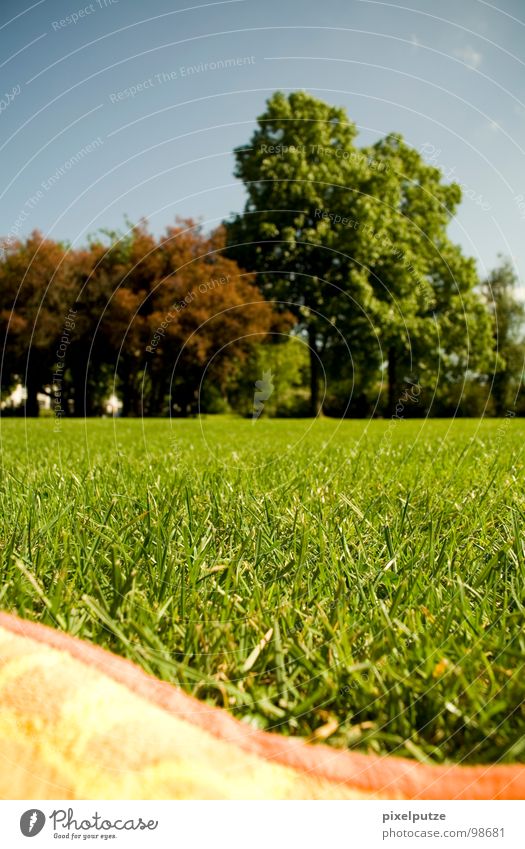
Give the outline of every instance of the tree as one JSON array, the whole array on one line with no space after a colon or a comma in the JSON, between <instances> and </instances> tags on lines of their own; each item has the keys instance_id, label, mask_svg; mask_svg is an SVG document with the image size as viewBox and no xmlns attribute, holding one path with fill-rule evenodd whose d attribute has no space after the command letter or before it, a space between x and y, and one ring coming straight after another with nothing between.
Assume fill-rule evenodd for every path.
<instances>
[{"instance_id":1,"label":"tree","mask_svg":"<svg viewBox=\"0 0 525 849\"><path fill-rule=\"evenodd\" d=\"M307 337L310 354L311 414L316 415L320 408L320 375L322 359L330 346L359 344L370 360L378 356L370 342L371 329L366 310L371 288L366 275L354 259L366 237L363 228L354 226L355 222L368 222L371 208L360 190L367 168L366 158L354 147L355 125L349 121L343 109L333 107L303 92L293 93L288 97L278 91L269 101L248 146L236 148L236 174L245 184L248 195L244 213L226 224L230 254L244 267L258 272L257 280L265 296L282 303L294 316L299 327ZM345 320L344 340L339 330L340 320Z\"/></svg>"},{"instance_id":2,"label":"tree","mask_svg":"<svg viewBox=\"0 0 525 849\"><path fill-rule=\"evenodd\" d=\"M106 366L114 361L114 349L110 333L104 333L99 324L121 274L121 263L99 238L91 238L87 247L80 247L69 252L67 260L67 282L74 311L74 328L71 333L63 365L63 387L73 414L78 417L90 416L102 412L103 404L109 393L109 384Z\"/></svg>"},{"instance_id":3,"label":"tree","mask_svg":"<svg viewBox=\"0 0 525 849\"><path fill-rule=\"evenodd\" d=\"M369 172L365 188L376 209L376 229L370 241L367 263L374 296L371 307L384 350L388 382L388 413L392 415L403 391L402 382L416 382L434 394L440 375L447 381L464 380L469 373L487 369L491 361L490 327L479 291L479 283L474 260L463 255L461 248L450 241L446 230L461 200L461 188L456 184L443 184L440 170L426 164L419 153L408 146L398 134L391 134L364 151L378 166Z\"/></svg>"},{"instance_id":4,"label":"tree","mask_svg":"<svg viewBox=\"0 0 525 849\"><path fill-rule=\"evenodd\" d=\"M253 346L275 328L291 327L285 315L278 315L253 284L253 275L243 273L236 263L224 256L225 238L223 228L205 236L193 222L181 222L158 241L143 222L124 233L106 232L90 239L88 246L72 249L34 233L26 240L8 244L0 262L0 325L5 337L0 384L7 392L17 380L27 387L26 415L38 415L37 393L45 391L51 394L56 415L87 416L102 412L103 402L115 386L123 397L123 415L159 415L176 408L183 415L197 408L200 382L210 362L213 366L213 392L225 393Z\"/></svg>"},{"instance_id":5,"label":"tree","mask_svg":"<svg viewBox=\"0 0 525 849\"><path fill-rule=\"evenodd\" d=\"M496 416L501 416L515 409L517 396L522 384L525 361L524 325L525 309L523 303L517 300L516 293L518 281L510 260L502 258L499 266L490 273L483 284L483 292L491 318L495 360L495 368L492 381L492 394Z\"/></svg>"},{"instance_id":6,"label":"tree","mask_svg":"<svg viewBox=\"0 0 525 849\"><path fill-rule=\"evenodd\" d=\"M206 236L193 221L181 221L174 227L168 228L157 244L155 254L159 272L146 297L143 292L140 307L130 303L124 313L127 324L126 337L131 335L141 315L145 316L145 325L141 330L135 369L144 375L143 385L149 396L144 399L148 414L157 414L168 409L182 415L199 410L201 384L208 370L212 370L214 387L224 398L229 383L241 366L252 346L280 323L286 322L286 316L278 316L253 283L253 275L244 274L236 263L224 256L225 236L222 227ZM125 306L122 295L119 307Z\"/></svg>"},{"instance_id":7,"label":"tree","mask_svg":"<svg viewBox=\"0 0 525 849\"><path fill-rule=\"evenodd\" d=\"M107 340L112 353L111 359L114 378L123 401L122 412L124 416L149 414L154 412L152 398L155 394L155 388L146 377L146 348L151 337L151 325L155 311L155 302L164 272L164 259L157 240L149 231L145 220L136 225L130 225L126 234L108 233L110 244L101 266L102 273L108 273L112 280L111 294L100 316L100 335L102 341Z\"/></svg>"},{"instance_id":8,"label":"tree","mask_svg":"<svg viewBox=\"0 0 525 849\"><path fill-rule=\"evenodd\" d=\"M309 356L304 341L294 334L283 338L278 334L252 347L241 370L228 385L227 394L230 407L236 412L244 416L252 417L254 412L254 396L256 378L263 379L265 375L271 375L271 392L264 402L264 416L277 417L303 416L308 414L308 392L306 388L308 376Z\"/></svg>"},{"instance_id":9,"label":"tree","mask_svg":"<svg viewBox=\"0 0 525 849\"><path fill-rule=\"evenodd\" d=\"M403 379L432 382L438 374L443 357L448 358L447 368L457 371L485 367L490 350L488 320L476 288L478 284L474 263L447 236L446 228L461 198L460 187L443 183L440 171L425 164L420 155L393 133L369 148L355 147L356 128L343 111L300 91L286 96L278 91L269 100L248 147L236 148L236 174L245 184L248 196L244 212L226 224L231 254L245 267L258 273L257 280L266 296L288 303L299 327L307 334L310 348L311 412L316 415L320 408L319 383L320 364L334 367L340 384L358 388L361 399L383 365L387 368L388 410L393 415Z\"/></svg>"},{"instance_id":10,"label":"tree","mask_svg":"<svg viewBox=\"0 0 525 849\"><path fill-rule=\"evenodd\" d=\"M2 384L12 384L14 376L25 385L27 394L25 409L26 415L31 417L39 415L38 393L43 391L50 382L68 310L65 280L65 245L44 238L35 230L26 240L10 243L6 246L0 266L0 290L1 296L0 319L4 333Z\"/></svg>"}]
</instances>

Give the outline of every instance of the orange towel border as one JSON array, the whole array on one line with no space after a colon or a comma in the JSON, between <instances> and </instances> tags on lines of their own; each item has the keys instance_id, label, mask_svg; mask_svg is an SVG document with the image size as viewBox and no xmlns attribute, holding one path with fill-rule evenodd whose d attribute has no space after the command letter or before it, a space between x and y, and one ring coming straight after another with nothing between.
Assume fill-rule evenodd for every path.
<instances>
[{"instance_id":1,"label":"orange towel border","mask_svg":"<svg viewBox=\"0 0 525 849\"><path fill-rule=\"evenodd\" d=\"M525 799L525 766L519 765L425 765L399 757L370 755L337 749L322 744L312 745L303 740L258 730L237 720L223 709L210 706L186 694L175 686L147 674L131 661L63 632L4 613L0 613L0 627L17 635L62 651L122 685L149 702L177 717L195 725L217 738L252 755L291 768L306 778L331 782L337 785L346 785L370 797L417 799Z\"/></svg>"}]
</instances>

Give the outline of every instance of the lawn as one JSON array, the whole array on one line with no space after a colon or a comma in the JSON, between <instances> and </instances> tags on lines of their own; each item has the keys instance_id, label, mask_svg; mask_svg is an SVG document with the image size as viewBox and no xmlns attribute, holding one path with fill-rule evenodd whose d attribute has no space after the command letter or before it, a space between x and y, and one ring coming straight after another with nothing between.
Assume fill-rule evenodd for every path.
<instances>
[{"instance_id":1,"label":"lawn","mask_svg":"<svg viewBox=\"0 0 525 849\"><path fill-rule=\"evenodd\" d=\"M199 420L64 420L58 433L52 420L1 421L1 608L67 631L132 659L145 669L261 728L370 752L388 752L429 762L508 762L525 760L524 590L525 576L525 422L514 420L398 421L258 420L210 417Z\"/></svg>"}]
</instances>

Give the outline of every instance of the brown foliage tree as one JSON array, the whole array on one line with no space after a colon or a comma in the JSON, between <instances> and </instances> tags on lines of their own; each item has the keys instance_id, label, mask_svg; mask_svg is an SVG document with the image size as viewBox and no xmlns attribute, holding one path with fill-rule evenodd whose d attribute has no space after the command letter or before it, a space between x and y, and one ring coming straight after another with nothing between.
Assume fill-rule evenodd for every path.
<instances>
[{"instance_id":1,"label":"brown foliage tree","mask_svg":"<svg viewBox=\"0 0 525 849\"><path fill-rule=\"evenodd\" d=\"M60 400L61 415L87 416L101 412L104 399L115 386L123 401L123 415L163 415L169 411L186 414L198 408L199 386L207 368L212 362L214 390L224 394L228 383L238 371L252 345L265 337L278 321L285 322L262 297L252 278L224 255L225 238L222 228L207 236L193 221L180 221L157 240L142 222L124 234L106 232L83 247L72 249L34 233L27 240L9 244L0 263L0 322L6 338L1 381L5 389L20 379L28 391L26 414L38 415L37 392L45 391Z\"/></svg>"}]
</instances>

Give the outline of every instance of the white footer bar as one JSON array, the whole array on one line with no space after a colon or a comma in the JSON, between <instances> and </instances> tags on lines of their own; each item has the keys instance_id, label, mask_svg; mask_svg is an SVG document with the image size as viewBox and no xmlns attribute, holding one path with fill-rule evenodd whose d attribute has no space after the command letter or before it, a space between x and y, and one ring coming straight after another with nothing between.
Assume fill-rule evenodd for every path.
<instances>
[{"instance_id":1,"label":"white footer bar","mask_svg":"<svg viewBox=\"0 0 525 849\"><path fill-rule=\"evenodd\" d=\"M521 802L437 801L433 802L325 801L307 802L251 801L0 801L1 847L14 847L84 846L145 847L205 847L209 849L364 849L408 847L462 847L521 849L525 846L525 804Z\"/></svg>"}]
</instances>

